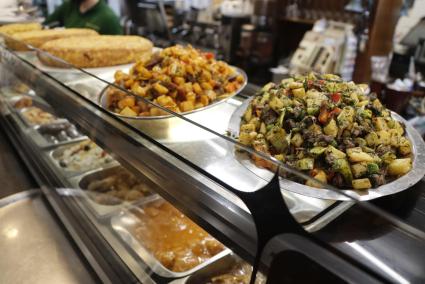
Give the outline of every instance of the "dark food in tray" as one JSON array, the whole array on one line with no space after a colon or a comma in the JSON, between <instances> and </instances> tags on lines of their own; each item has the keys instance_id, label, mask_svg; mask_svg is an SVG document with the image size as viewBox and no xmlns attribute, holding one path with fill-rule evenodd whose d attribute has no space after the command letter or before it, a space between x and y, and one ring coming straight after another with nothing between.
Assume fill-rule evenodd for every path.
<instances>
[{"instance_id":1,"label":"dark food in tray","mask_svg":"<svg viewBox=\"0 0 425 284\"><path fill-rule=\"evenodd\" d=\"M69 122L61 122L63 123L58 123L42 125L36 130L45 138L45 140L50 143L55 144L63 142L70 141L77 138L82 137L82 135L77 129L74 125Z\"/></svg>"},{"instance_id":2,"label":"dark food in tray","mask_svg":"<svg viewBox=\"0 0 425 284\"><path fill-rule=\"evenodd\" d=\"M123 201L135 201L152 194L147 185L138 179L131 173L123 168L118 168L115 172L101 179L95 179L88 182L86 189L90 192L89 196L97 203L104 205L114 205L119 204Z\"/></svg>"},{"instance_id":3,"label":"dark food in tray","mask_svg":"<svg viewBox=\"0 0 425 284\"><path fill-rule=\"evenodd\" d=\"M239 141L245 145L252 146L255 150L266 153L304 172L325 183L329 183L340 188L352 188L361 190L380 186L409 172L412 167L412 149L411 142L405 135L404 125L391 117L391 112L384 107L374 94L366 95L363 86L348 82L344 82L336 75L327 74L322 76L311 74L310 75L286 79L278 85L271 83L267 85L256 95L243 115L240 128ZM255 165L272 169L273 165L261 158L253 157ZM306 186L321 187L316 182L307 181ZM288 176L297 181L296 177Z\"/></svg>"},{"instance_id":4,"label":"dark food in tray","mask_svg":"<svg viewBox=\"0 0 425 284\"><path fill-rule=\"evenodd\" d=\"M66 170L71 171L80 171L92 169L100 167L105 165L113 161L113 158L109 155L102 149L93 142L89 140L70 146L64 150L62 154L57 157L55 157L58 161L59 165Z\"/></svg>"},{"instance_id":5,"label":"dark food in tray","mask_svg":"<svg viewBox=\"0 0 425 284\"><path fill-rule=\"evenodd\" d=\"M48 124L53 122L58 119L52 114L45 111L40 108L32 106L23 110L21 113L24 118L28 123L36 125Z\"/></svg>"},{"instance_id":6,"label":"dark food in tray","mask_svg":"<svg viewBox=\"0 0 425 284\"><path fill-rule=\"evenodd\" d=\"M134 235L155 258L160 261L163 266L174 272L182 272L187 271L199 265L224 250L224 246L212 237L169 203L162 200L158 200L147 205L140 211L136 210L132 211L140 220L140 224L134 227Z\"/></svg>"}]
</instances>

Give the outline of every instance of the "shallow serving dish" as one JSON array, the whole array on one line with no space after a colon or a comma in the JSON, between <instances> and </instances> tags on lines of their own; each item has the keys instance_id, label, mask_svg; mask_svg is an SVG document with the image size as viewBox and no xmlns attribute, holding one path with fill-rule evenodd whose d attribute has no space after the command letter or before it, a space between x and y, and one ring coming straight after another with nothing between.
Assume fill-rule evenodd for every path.
<instances>
[{"instance_id":1,"label":"shallow serving dish","mask_svg":"<svg viewBox=\"0 0 425 284\"><path fill-rule=\"evenodd\" d=\"M64 151L70 147L77 145L83 141L80 141L80 142L67 145L63 146L61 146L51 151L50 151L48 155L53 164L57 167L62 174L64 176L69 178L74 176L81 175L90 171L97 169L101 169L109 167L113 165L118 165L118 162L115 160L113 160L100 166L91 167L79 170L78 171L68 170L60 165L59 161L59 157L64 153Z\"/></svg>"},{"instance_id":2,"label":"shallow serving dish","mask_svg":"<svg viewBox=\"0 0 425 284\"><path fill-rule=\"evenodd\" d=\"M56 123L63 122L67 121L67 120L63 118L59 118L54 114L54 110L48 105L39 101L40 100L33 100L32 102L32 106L19 109L17 109L17 112L22 121L29 127L33 127L41 125ZM48 113L52 114L55 118L54 120L48 123L44 123L42 124L38 123L34 123L30 121L27 120L23 113L24 113L33 107L36 107Z\"/></svg>"},{"instance_id":3,"label":"shallow serving dish","mask_svg":"<svg viewBox=\"0 0 425 284\"><path fill-rule=\"evenodd\" d=\"M197 271L191 275L187 277L172 281L170 284L188 284L209 283L210 279L227 273L235 266L241 263L245 263L245 261L240 258L235 254L231 253L201 269ZM257 279L255 283L265 283L265 277L263 276L261 280ZM248 275L248 282L250 278L250 275Z\"/></svg>"},{"instance_id":4,"label":"shallow serving dish","mask_svg":"<svg viewBox=\"0 0 425 284\"><path fill-rule=\"evenodd\" d=\"M70 182L73 188L79 188L84 196L85 201L89 204L90 208L97 217L105 217L118 210L121 209L132 206L138 203L157 198L157 197L153 191L151 195L145 196L137 200L131 201L124 201L118 198L110 197L111 201L115 201L116 204L107 205L96 202L91 194L92 192L88 191L87 188L90 182L96 180L102 179L109 176L115 172L122 167L120 166L110 165L112 166L106 168L94 170L82 175L70 179Z\"/></svg>"},{"instance_id":5,"label":"shallow serving dish","mask_svg":"<svg viewBox=\"0 0 425 284\"><path fill-rule=\"evenodd\" d=\"M185 130L190 122L187 122L180 118L172 115L156 116L136 117L124 116L108 110L111 113L124 120L131 125L143 131L151 137L162 141L169 140L173 143L170 133L174 133ZM244 76L244 82L240 88L230 96L224 99L215 102L202 108L180 114L190 120L201 124L205 126L205 123L209 123L205 120L206 116L210 122L216 112L220 112L220 106L222 107L222 103L239 94L245 87L248 79L246 74L243 70L236 67L232 67L236 69L238 74ZM105 93L109 87L104 88L99 96L99 103L103 108L107 110L107 93ZM189 125L189 127L193 128L196 126Z\"/></svg>"},{"instance_id":6,"label":"shallow serving dish","mask_svg":"<svg viewBox=\"0 0 425 284\"><path fill-rule=\"evenodd\" d=\"M142 261L148 265L153 272L162 277L171 278L178 278L187 276L205 267L219 259L231 253L230 249L225 249L219 253L195 267L184 272L173 272L162 265L160 261L155 258L142 244L135 236L132 232L136 224L140 223L140 219L129 211L123 211L111 218L111 224L113 229L130 248L140 257ZM152 202L157 202L162 199L158 196L157 198L149 200L141 204L141 209Z\"/></svg>"},{"instance_id":7,"label":"shallow serving dish","mask_svg":"<svg viewBox=\"0 0 425 284\"><path fill-rule=\"evenodd\" d=\"M405 130L408 138L411 142L413 155L412 170L403 176L393 181L379 187L361 191L351 190L342 190L336 191L324 188L320 189L315 188L286 179L280 177L280 183L281 189L316 198L325 199L347 201L352 200L350 197L360 201L370 200L400 192L409 188L418 182L425 174L425 143L420 135L413 127L408 124L406 120L396 113L392 112L391 114L393 118L405 124L406 128ZM272 171L255 166L247 153L237 153L234 148L233 153L238 161L251 171L260 177L266 180L270 180L273 175ZM239 130L241 118L245 110L248 106L252 98L243 102L235 111L230 119L229 130L232 136L237 137L239 134ZM348 196L341 195L338 191L342 192Z\"/></svg>"}]
</instances>

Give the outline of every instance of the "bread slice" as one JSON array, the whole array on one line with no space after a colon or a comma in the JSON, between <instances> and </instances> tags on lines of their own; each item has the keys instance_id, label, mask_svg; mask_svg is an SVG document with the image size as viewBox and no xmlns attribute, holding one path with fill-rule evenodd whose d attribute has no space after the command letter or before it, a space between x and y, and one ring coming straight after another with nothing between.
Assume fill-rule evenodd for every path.
<instances>
[{"instance_id":1,"label":"bread slice","mask_svg":"<svg viewBox=\"0 0 425 284\"><path fill-rule=\"evenodd\" d=\"M42 45L40 49L45 51L56 57L60 58L77 67L82 68L89 68L111 66L131 63L147 57L151 55L153 46L152 42L140 36L117 36L102 35L98 36L76 37L66 38L50 41ZM63 64L44 54L38 53L39 60L46 65L56 67L63 67Z\"/></svg>"},{"instance_id":2,"label":"bread slice","mask_svg":"<svg viewBox=\"0 0 425 284\"><path fill-rule=\"evenodd\" d=\"M4 25L0 27L0 34L11 35L21 32L24 32L36 30L41 30L42 28L41 24L39 23L16 23L14 24L10 24Z\"/></svg>"},{"instance_id":3,"label":"bread slice","mask_svg":"<svg viewBox=\"0 0 425 284\"><path fill-rule=\"evenodd\" d=\"M26 51L30 49L25 45L30 45L34 47L39 48L43 44L49 41L62 38L77 36L81 36L98 35L96 31L90 29L78 28L71 28L67 29L61 29L41 30L37 30L17 33L13 34L12 39L6 38L5 42L8 47L14 50L21 51Z\"/></svg>"}]
</instances>

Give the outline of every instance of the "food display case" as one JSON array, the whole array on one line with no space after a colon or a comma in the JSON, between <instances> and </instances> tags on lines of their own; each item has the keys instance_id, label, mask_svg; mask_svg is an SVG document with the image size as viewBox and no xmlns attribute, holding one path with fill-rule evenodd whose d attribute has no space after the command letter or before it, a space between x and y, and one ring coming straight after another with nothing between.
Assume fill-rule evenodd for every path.
<instances>
[{"instance_id":1,"label":"food display case","mask_svg":"<svg viewBox=\"0 0 425 284\"><path fill-rule=\"evenodd\" d=\"M362 198L368 191L354 194L329 187L327 195L313 194L299 188L305 185L284 182L287 174L296 175L298 179L318 181L277 160L243 145L235 138L244 109L256 90L251 86L243 86L232 95L210 106L188 113L178 113L151 102L145 101L163 112L163 116L130 118L116 114L105 107L104 91L113 87L130 92L113 83L115 72L120 69L127 73L130 66L89 69L69 68L44 68L37 56L38 49L23 52L11 51L3 43L0 47L1 88L0 93L1 124L39 185L45 197L96 274L103 282L126 283L249 283L252 273L257 283L274 283L314 281L353 282L361 283L378 282L421 283L425 282L425 184L422 180L425 164L421 162L425 153L422 139L414 130L407 126L414 148L414 167L405 184L396 184L396 188ZM275 172L254 167L252 158L268 160ZM250 79L242 76L245 83Z\"/></svg>"}]
</instances>

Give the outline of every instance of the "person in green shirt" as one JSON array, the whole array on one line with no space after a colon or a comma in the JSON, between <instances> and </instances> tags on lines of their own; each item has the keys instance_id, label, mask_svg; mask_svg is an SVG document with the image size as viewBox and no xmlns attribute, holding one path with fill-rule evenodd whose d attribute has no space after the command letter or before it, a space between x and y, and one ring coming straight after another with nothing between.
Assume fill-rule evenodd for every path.
<instances>
[{"instance_id":1,"label":"person in green shirt","mask_svg":"<svg viewBox=\"0 0 425 284\"><path fill-rule=\"evenodd\" d=\"M100 34L113 35L122 34L122 28L119 22L119 19L108 5L102 0L67 0L61 5L50 15L45 20L44 24L48 25L57 24L69 28L89 28L95 30Z\"/></svg>"}]
</instances>

